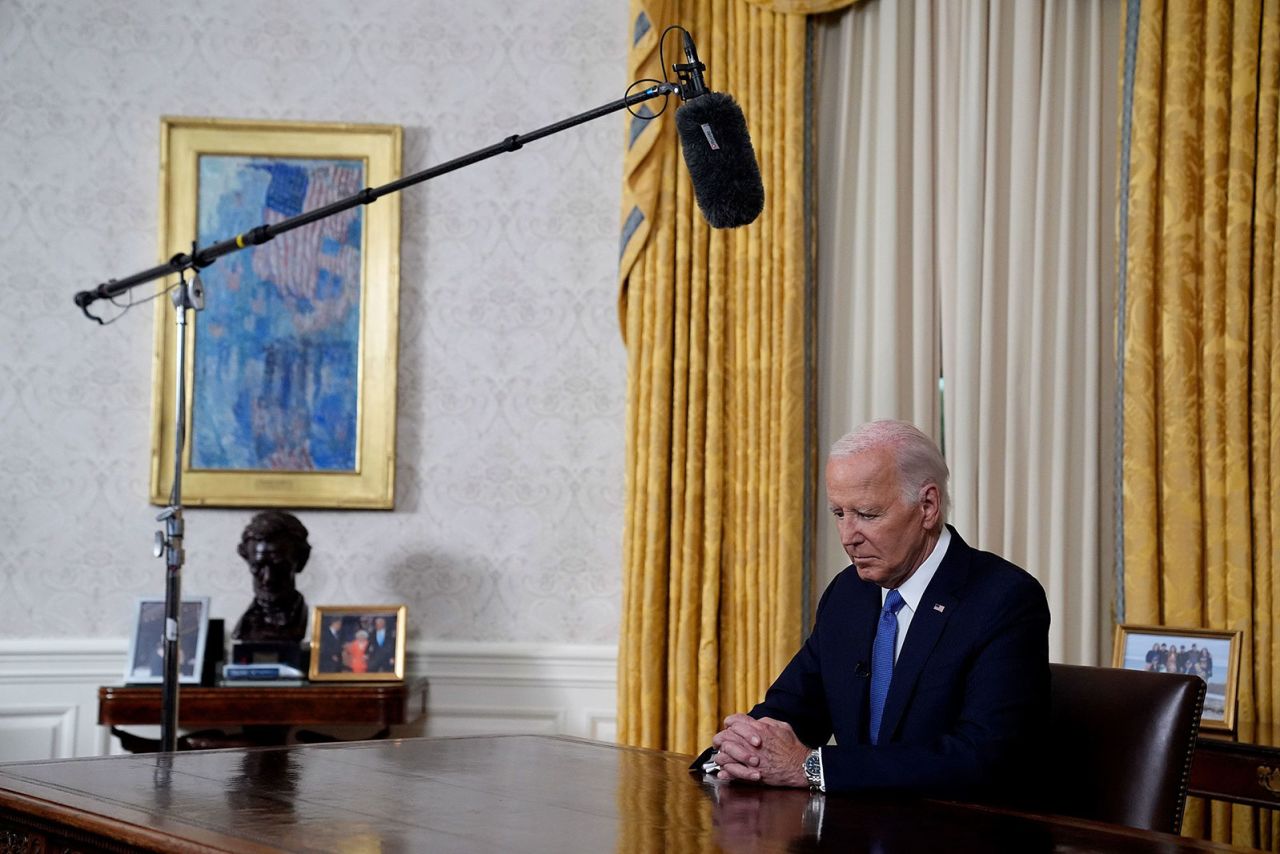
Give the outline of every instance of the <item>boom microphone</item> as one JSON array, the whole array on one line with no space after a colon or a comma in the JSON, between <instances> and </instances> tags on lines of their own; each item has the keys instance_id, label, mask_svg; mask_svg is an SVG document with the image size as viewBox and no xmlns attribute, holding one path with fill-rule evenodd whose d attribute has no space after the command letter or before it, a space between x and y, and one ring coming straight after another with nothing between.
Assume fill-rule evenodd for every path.
<instances>
[{"instance_id":1,"label":"boom microphone","mask_svg":"<svg viewBox=\"0 0 1280 854\"><path fill-rule=\"evenodd\" d=\"M698 59L693 41L686 31L684 35L684 50L688 63L683 66L675 66L681 81L679 91L684 103L676 110L675 119L697 203L708 223L715 228L730 228L749 224L759 216L764 206L764 190L758 165L742 110L730 95L707 90L701 73L705 67Z\"/></svg>"}]
</instances>

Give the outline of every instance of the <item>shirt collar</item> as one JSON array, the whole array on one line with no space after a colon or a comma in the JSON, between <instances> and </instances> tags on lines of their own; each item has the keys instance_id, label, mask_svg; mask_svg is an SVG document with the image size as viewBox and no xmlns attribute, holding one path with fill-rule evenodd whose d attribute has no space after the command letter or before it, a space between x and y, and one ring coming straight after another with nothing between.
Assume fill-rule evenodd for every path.
<instances>
[{"instance_id":1,"label":"shirt collar","mask_svg":"<svg viewBox=\"0 0 1280 854\"><path fill-rule=\"evenodd\" d=\"M934 547L926 559L905 582L897 588L906 605L914 612L918 611L919 605L924 593L941 563L951 542L951 536L949 528L945 524ZM888 594L888 590L882 588L881 592L883 604Z\"/></svg>"}]
</instances>

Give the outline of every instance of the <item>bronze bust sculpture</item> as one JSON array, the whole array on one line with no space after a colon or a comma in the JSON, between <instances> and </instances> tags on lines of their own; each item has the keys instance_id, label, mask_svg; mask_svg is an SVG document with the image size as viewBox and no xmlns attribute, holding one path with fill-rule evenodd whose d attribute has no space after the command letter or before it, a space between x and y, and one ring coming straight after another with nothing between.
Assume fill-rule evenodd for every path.
<instances>
[{"instance_id":1,"label":"bronze bust sculpture","mask_svg":"<svg viewBox=\"0 0 1280 854\"><path fill-rule=\"evenodd\" d=\"M304 597L295 587L295 576L303 570L310 554L307 528L289 512L270 510L257 513L243 531L237 551L248 564L254 580L254 601L240 618L233 632L233 638L242 641L300 642L306 631L308 611Z\"/></svg>"}]
</instances>

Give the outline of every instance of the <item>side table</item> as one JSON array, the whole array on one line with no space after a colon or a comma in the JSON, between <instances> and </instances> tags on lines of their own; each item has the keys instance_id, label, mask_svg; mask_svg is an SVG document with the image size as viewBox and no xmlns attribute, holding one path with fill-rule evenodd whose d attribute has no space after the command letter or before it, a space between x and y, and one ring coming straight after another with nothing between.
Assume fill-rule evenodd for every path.
<instances>
[{"instance_id":1,"label":"side table","mask_svg":"<svg viewBox=\"0 0 1280 854\"><path fill-rule=\"evenodd\" d=\"M341 683L315 683L299 686L180 686L177 719L181 728L193 731L179 738L179 749L284 745L291 739L305 743L342 740L304 728L315 727L376 727L375 732L362 738L382 738L389 734L391 726L413 723L426 713L427 679L412 679L399 682ZM161 717L161 687L149 686L102 686L98 693L98 724L108 726L129 752L155 752L160 743L117 728L130 725L159 725ZM238 734L224 732L225 728L241 730Z\"/></svg>"}]
</instances>

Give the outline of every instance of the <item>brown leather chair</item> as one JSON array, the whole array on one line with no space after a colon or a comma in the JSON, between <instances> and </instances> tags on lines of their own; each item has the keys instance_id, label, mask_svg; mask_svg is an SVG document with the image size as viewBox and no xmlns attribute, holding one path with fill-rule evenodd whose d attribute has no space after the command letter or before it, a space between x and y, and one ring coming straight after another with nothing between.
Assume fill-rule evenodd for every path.
<instances>
[{"instance_id":1,"label":"brown leather chair","mask_svg":"<svg viewBox=\"0 0 1280 854\"><path fill-rule=\"evenodd\" d=\"M1050 728L1045 740L1049 761L1042 768L1041 778L1028 784L1046 787L1032 797L1041 811L1172 833L1180 832L1192 757L1201 718L1206 685L1198 676L1051 664Z\"/></svg>"}]
</instances>

